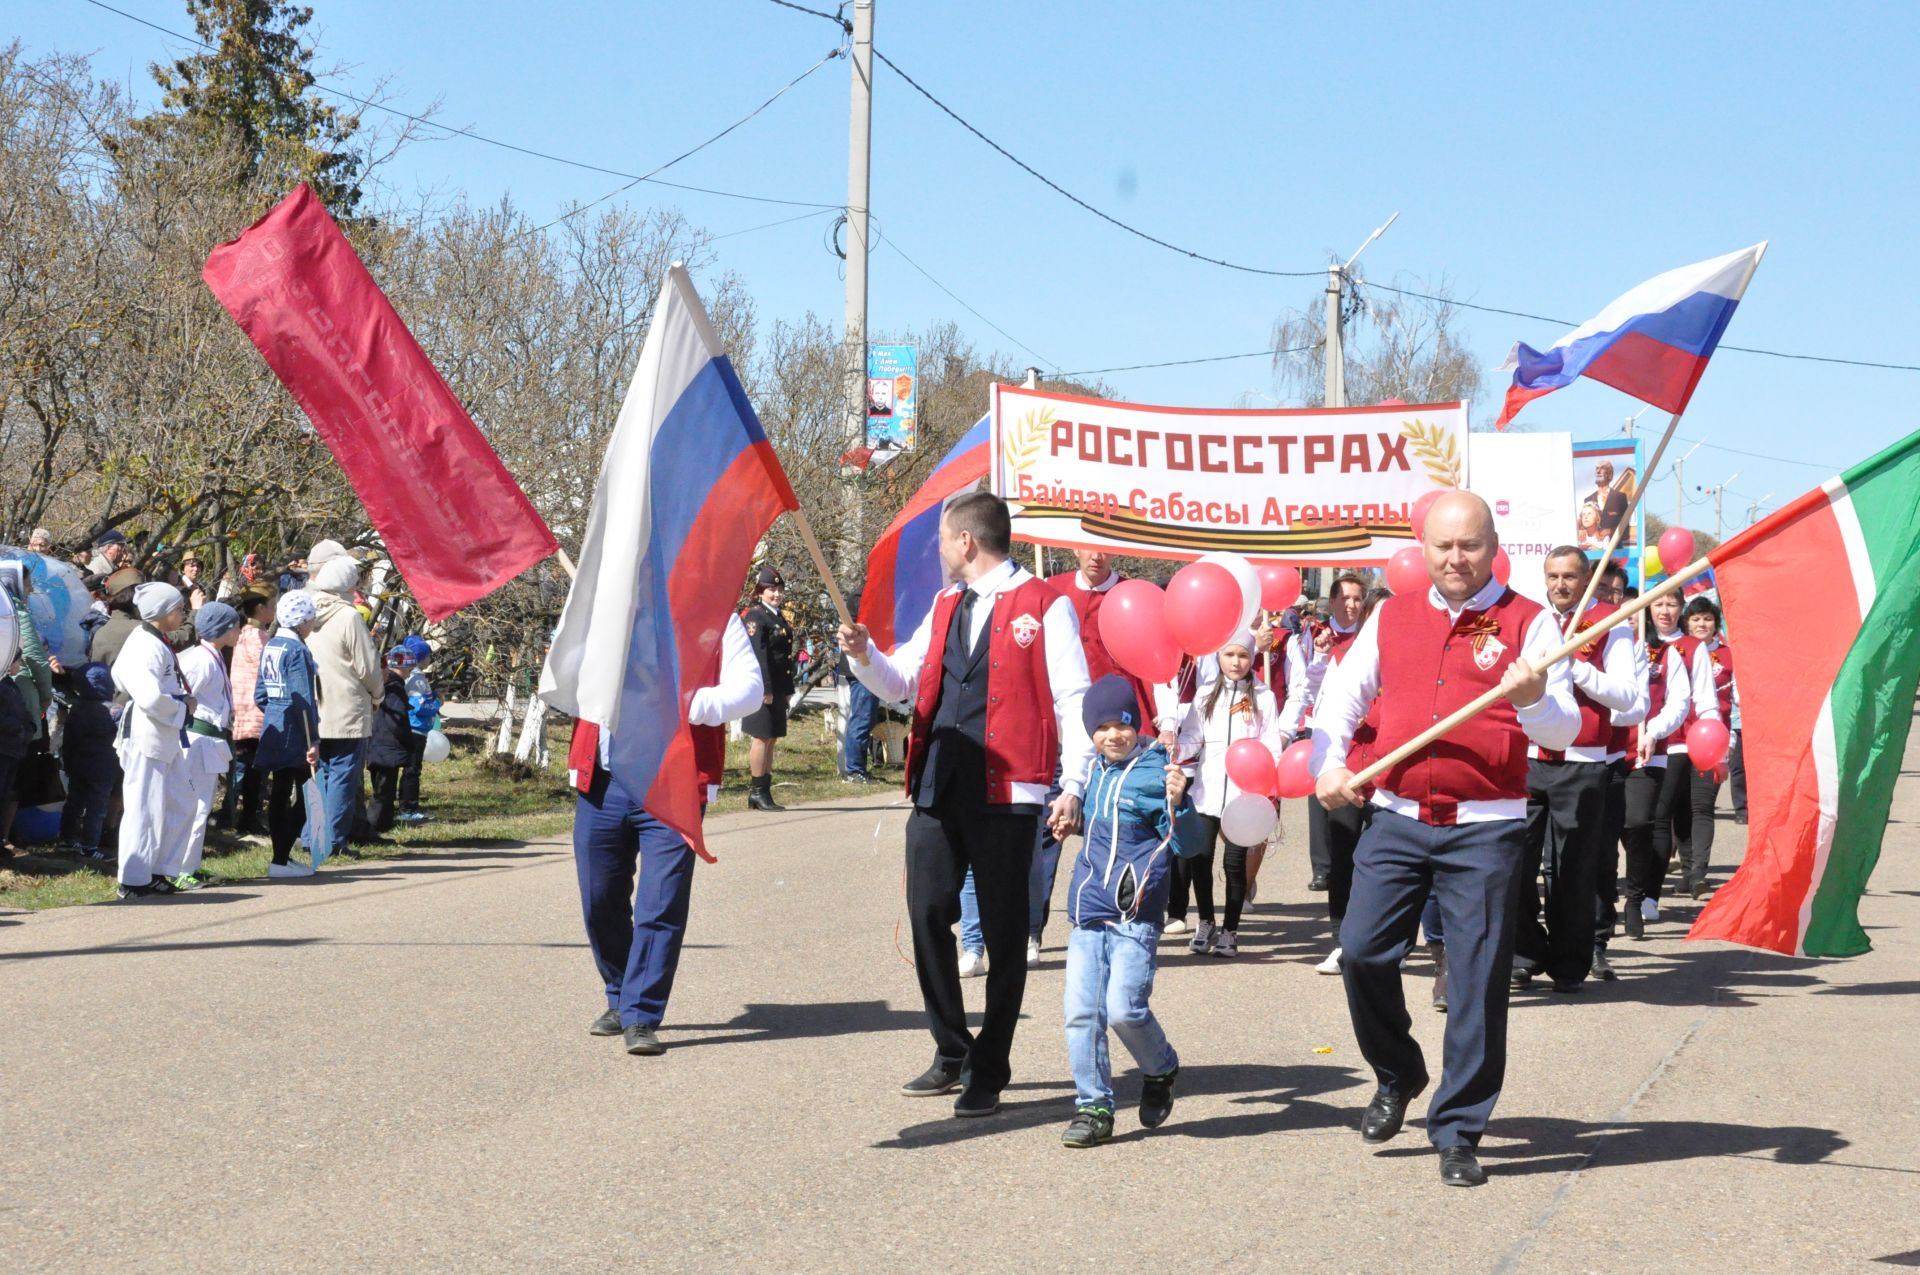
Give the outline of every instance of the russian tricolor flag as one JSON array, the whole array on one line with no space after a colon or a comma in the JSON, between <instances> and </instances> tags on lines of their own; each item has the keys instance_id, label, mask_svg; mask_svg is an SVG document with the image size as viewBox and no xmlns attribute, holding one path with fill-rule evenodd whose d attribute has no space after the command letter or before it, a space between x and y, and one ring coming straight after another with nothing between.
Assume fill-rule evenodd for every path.
<instances>
[{"instance_id":1,"label":"russian tricolor flag","mask_svg":"<svg viewBox=\"0 0 1920 1275\"><path fill-rule=\"evenodd\" d=\"M704 853L700 830L701 794L685 712L691 693L717 678L722 634L734 610L758 541L782 512L799 504L683 267L675 263L670 270L599 475L577 569L541 679L540 696L555 709L600 726L611 739L608 770L654 815Z\"/></svg>"},{"instance_id":2,"label":"russian tricolor flag","mask_svg":"<svg viewBox=\"0 0 1920 1275\"><path fill-rule=\"evenodd\" d=\"M1503 428L1526 403L1586 376L1675 414L1683 411L1768 245L1764 241L1750 248L1664 273L1621 296L1591 320L1561 338L1543 353L1517 342L1507 362L1515 374L1496 427Z\"/></svg>"},{"instance_id":3,"label":"russian tricolor flag","mask_svg":"<svg viewBox=\"0 0 1920 1275\"><path fill-rule=\"evenodd\" d=\"M882 651L891 653L900 641L911 635L931 610L936 596L948 583L938 555L939 525L946 501L967 491L988 477L990 450L990 416L983 416L944 458L883 533L868 557L859 618Z\"/></svg>"}]
</instances>

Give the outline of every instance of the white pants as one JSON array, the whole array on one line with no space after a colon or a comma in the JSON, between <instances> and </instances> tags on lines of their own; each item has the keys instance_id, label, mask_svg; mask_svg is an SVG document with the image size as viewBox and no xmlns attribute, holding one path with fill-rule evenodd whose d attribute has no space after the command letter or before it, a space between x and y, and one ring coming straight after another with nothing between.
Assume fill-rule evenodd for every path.
<instances>
[{"instance_id":1,"label":"white pants","mask_svg":"<svg viewBox=\"0 0 1920 1275\"><path fill-rule=\"evenodd\" d=\"M123 788L123 811L119 836L119 882L132 886L146 886L155 878L181 875L194 804L187 755L163 762L122 748Z\"/></svg>"},{"instance_id":2,"label":"white pants","mask_svg":"<svg viewBox=\"0 0 1920 1275\"><path fill-rule=\"evenodd\" d=\"M231 762L231 748L225 740L196 734L189 736L189 751L181 766L182 777L188 789L189 816L177 829L180 845L169 843L163 856L165 862L180 864L177 869L162 875L176 875L197 871L202 861L209 819L217 791L220 776L226 772Z\"/></svg>"}]
</instances>

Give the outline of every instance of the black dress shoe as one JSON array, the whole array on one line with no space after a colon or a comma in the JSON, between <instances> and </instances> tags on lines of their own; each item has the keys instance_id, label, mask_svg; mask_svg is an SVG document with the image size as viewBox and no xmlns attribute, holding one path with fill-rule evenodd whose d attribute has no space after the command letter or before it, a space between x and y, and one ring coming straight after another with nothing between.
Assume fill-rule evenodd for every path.
<instances>
[{"instance_id":1,"label":"black dress shoe","mask_svg":"<svg viewBox=\"0 0 1920 1275\"><path fill-rule=\"evenodd\" d=\"M1594 954L1591 967L1591 974L1596 979L1609 982L1617 980L1618 976L1616 971L1610 962L1605 948L1596 948Z\"/></svg>"},{"instance_id":2,"label":"black dress shoe","mask_svg":"<svg viewBox=\"0 0 1920 1275\"><path fill-rule=\"evenodd\" d=\"M1630 940L1639 941L1644 940L1645 930L1645 922L1639 900L1630 900L1625 906L1622 916L1622 921L1625 934Z\"/></svg>"},{"instance_id":3,"label":"black dress shoe","mask_svg":"<svg viewBox=\"0 0 1920 1275\"><path fill-rule=\"evenodd\" d=\"M624 1029L625 1048L629 1054L641 1056L656 1056L665 1053L665 1047L658 1039L655 1025L637 1024Z\"/></svg>"},{"instance_id":4,"label":"black dress shoe","mask_svg":"<svg viewBox=\"0 0 1920 1275\"><path fill-rule=\"evenodd\" d=\"M1486 1183L1486 1174L1472 1148L1465 1146L1448 1146L1440 1149L1440 1178L1443 1184L1451 1186L1471 1187Z\"/></svg>"},{"instance_id":5,"label":"black dress shoe","mask_svg":"<svg viewBox=\"0 0 1920 1275\"><path fill-rule=\"evenodd\" d=\"M1690 882L1688 886L1690 896L1694 899L1699 899L1710 893L1710 887L1707 880L1703 877Z\"/></svg>"},{"instance_id":6,"label":"black dress shoe","mask_svg":"<svg viewBox=\"0 0 1920 1275\"><path fill-rule=\"evenodd\" d=\"M1406 1092L1396 1091L1382 1085L1363 1113L1361 1130L1364 1142L1375 1144L1387 1142L1402 1129L1408 1104L1424 1087L1424 1081L1421 1086Z\"/></svg>"},{"instance_id":7,"label":"black dress shoe","mask_svg":"<svg viewBox=\"0 0 1920 1275\"><path fill-rule=\"evenodd\" d=\"M1747 811L1743 810L1734 812L1733 822L1737 825L1746 825L1748 821Z\"/></svg>"},{"instance_id":8,"label":"black dress shoe","mask_svg":"<svg viewBox=\"0 0 1920 1275\"><path fill-rule=\"evenodd\" d=\"M1552 982L1552 990L1558 994L1568 995L1580 993L1582 987L1582 981L1573 979L1563 980L1557 979Z\"/></svg>"},{"instance_id":9,"label":"black dress shoe","mask_svg":"<svg viewBox=\"0 0 1920 1275\"><path fill-rule=\"evenodd\" d=\"M937 1062L926 1071L903 1085L900 1092L907 1096L922 1097L946 1094L960 1085L960 1072L958 1067L949 1068Z\"/></svg>"},{"instance_id":10,"label":"black dress shoe","mask_svg":"<svg viewBox=\"0 0 1920 1275\"><path fill-rule=\"evenodd\" d=\"M588 1030L591 1035L606 1037L621 1035L623 1030L618 1009L608 1009L592 1022Z\"/></svg>"},{"instance_id":11,"label":"black dress shoe","mask_svg":"<svg viewBox=\"0 0 1920 1275\"><path fill-rule=\"evenodd\" d=\"M1308 888L1311 892L1327 892L1329 888L1329 883L1326 875L1316 873L1311 877Z\"/></svg>"},{"instance_id":12,"label":"black dress shoe","mask_svg":"<svg viewBox=\"0 0 1920 1275\"><path fill-rule=\"evenodd\" d=\"M954 1104L953 1115L962 1118L975 1118L989 1116L997 1112L1000 1106L1000 1092L969 1085Z\"/></svg>"},{"instance_id":13,"label":"black dress shoe","mask_svg":"<svg viewBox=\"0 0 1920 1275\"><path fill-rule=\"evenodd\" d=\"M1512 970L1510 976L1510 985L1514 988L1524 988L1530 985L1534 976L1534 971L1525 967L1515 966Z\"/></svg>"}]
</instances>

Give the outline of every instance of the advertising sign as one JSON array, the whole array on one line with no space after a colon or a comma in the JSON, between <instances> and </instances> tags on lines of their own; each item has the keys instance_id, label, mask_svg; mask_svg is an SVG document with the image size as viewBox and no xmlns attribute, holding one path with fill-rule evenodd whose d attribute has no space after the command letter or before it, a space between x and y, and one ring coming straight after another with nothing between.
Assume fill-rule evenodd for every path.
<instances>
[{"instance_id":1,"label":"advertising sign","mask_svg":"<svg viewBox=\"0 0 1920 1275\"><path fill-rule=\"evenodd\" d=\"M873 344L868 348L867 446L878 451L911 451L915 445L918 398L917 367L917 346L909 344Z\"/></svg>"},{"instance_id":2,"label":"advertising sign","mask_svg":"<svg viewBox=\"0 0 1920 1275\"><path fill-rule=\"evenodd\" d=\"M1571 506L1576 520L1572 542L1588 552L1589 559L1597 562L1616 525L1623 519L1644 476L1640 439L1618 437L1572 443L1574 490ZM1644 503L1635 510L1613 556L1626 564L1629 582L1644 589L1641 552L1644 541Z\"/></svg>"},{"instance_id":3,"label":"advertising sign","mask_svg":"<svg viewBox=\"0 0 1920 1275\"><path fill-rule=\"evenodd\" d=\"M1572 543L1574 524L1574 459L1570 436L1563 433L1484 433L1474 435L1474 466L1470 488L1491 505L1501 546L1506 550L1510 563L1509 584L1516 592L1545 604L1544 569L1546 555L1556 546Z\"/></svg>"}]
</instances>

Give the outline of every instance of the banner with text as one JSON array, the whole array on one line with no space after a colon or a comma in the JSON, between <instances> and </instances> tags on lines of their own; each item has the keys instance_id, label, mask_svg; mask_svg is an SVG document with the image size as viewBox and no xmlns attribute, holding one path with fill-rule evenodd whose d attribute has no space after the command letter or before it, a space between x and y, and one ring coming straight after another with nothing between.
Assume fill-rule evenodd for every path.
<instances>
[{"instance_id":1,"label":"banner with text","mask_svg":"<svg viewBox=\"0 0 1920 1275\"><path fill-rule=\"evenodd\" d=\"M1191 409L1144 406L996 384L992 395L992 490L1015 505L1014 537L1045 545L1168 558L1192 558L1216 550L1312 565L1379 566L1412 540L1412 504L1427 492L1468 484L1468 411L1465 402L1338 409Z\"/></svg>"},{"instance_id":2,"label":"banner with text","mask_svg":"<svg viewBox=\"0 0 1920 1275\"><path fill-rule=\"evenodd\" d=\"M1553 548L1573 542L1574 459L1570 435L1563 433L1504 432L1475 435L1471 490L1485 499L1492 509L1501 546L1507 551L1510 564L1509 583L1514 590L1536 601L1545 603L1544 565L1546 556Z\"/></svg>"}]
</instances>

